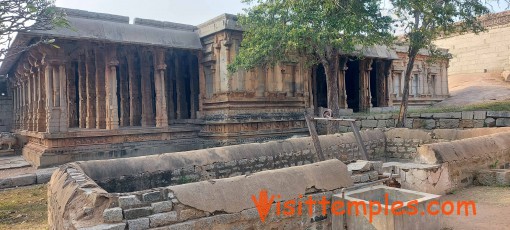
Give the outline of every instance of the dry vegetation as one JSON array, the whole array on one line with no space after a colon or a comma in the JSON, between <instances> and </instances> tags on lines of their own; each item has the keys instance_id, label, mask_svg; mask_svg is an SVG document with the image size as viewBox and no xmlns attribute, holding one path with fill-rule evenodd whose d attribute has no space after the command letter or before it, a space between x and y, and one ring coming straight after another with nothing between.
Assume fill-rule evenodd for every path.
<instances>
[{"instance_id":1,"label":"dry vegetation","mask_svg":"<svg viewBox=\"0 0 510 230\"><path fill-rule=\"evenodd\" d=\"M47 224L47 185L36 185L38 186L33 186L0 191L0 229L48 229Z\"/></svg>"}]
</instances>

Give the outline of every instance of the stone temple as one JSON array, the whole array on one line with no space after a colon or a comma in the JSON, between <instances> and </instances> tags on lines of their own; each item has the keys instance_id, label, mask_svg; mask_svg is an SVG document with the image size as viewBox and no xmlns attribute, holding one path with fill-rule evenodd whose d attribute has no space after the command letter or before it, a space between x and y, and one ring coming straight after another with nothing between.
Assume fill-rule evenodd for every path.
<instances>
[{"instance_id":1,"label":"stone temple","mask_svg":"<svg viewBox=\"0 0 510 230\"><path fill-rule=\"evenodd\" d=\"M197 26L135 18L131 25L128 17L66 9L67 16L72 28L62 28L46 31L34 31L19 33L14 42L14 46L30 45L42 37L55 39L54 44L40 46L18 55L11 56L0 66L0 131L11 131L20 137L23 157L36 167L46 167L73 161L139 156L285 138L308 133L303 114L307 111L319 114L327 104L326 78L321 66L308 67L303 63L282 63L273 67L253 69L229 75L227 67L239 51L243 30L236 22L236 16L225 14ZM379 46L363 50L363 59L345 56L339 76L340 105L344 113L392 110L401 100L406 61L406 47L387 48ZM427 52L421 52L412 73L410 105L415 106L429 105L448 97L448 58L432 64L427 62Z\"/></svg>"}]
</instances>

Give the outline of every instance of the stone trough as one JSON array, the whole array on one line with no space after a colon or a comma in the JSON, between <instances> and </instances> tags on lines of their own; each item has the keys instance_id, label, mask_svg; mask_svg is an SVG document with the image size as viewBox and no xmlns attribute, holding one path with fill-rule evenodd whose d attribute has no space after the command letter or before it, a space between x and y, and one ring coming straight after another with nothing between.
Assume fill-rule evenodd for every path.
<instances>
[{"instance_id":1,"label":"stone trough","mask_svg":"<svg viewBox=\"0 0 510 230\"><path fill-rule=\"evenodd\" d=\"M334 230L344 230L344 225L350 230L367 230L374 229L387 230L400 229L413 230L432 229L430 230L440 229L438 216L426 215L427 207L431 201L438 202L439 196L431 194L402 189L389 187L380 185L356 190L345 193L344 199L340 193L333 196L333 202L339 201L344 203L344 211L349 209L349 203L357 203L363 206L351 206L350 214L340 215L333 215L332 225ZM413 212L416 211L416 214L400 215L397 213L409 212ZM404 208L399 208L394 202L400 202ZM408 205L413 205L417 210L409 209ZM360 215L356 215L356 209L360 211ZM362 213L363 209L368 210L366 213ZM371 208L374 215L370 215ZM396 215L391 211L395 210ZM435 208L430 210L436 211Z\"/></svg>"}]
</instances>

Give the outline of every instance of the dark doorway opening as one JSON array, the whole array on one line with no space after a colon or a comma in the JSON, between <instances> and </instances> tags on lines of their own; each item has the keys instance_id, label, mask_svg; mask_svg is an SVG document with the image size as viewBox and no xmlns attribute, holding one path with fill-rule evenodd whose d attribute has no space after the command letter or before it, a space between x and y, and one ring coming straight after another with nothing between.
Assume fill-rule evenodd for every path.
<instances>
[{"instance_id":1,"label":"dark doorway opening","mask_svg":"<svg viewBox=\"0 0 510 230\"><path fill-rule=\"evenodd\" d=\"M379 92L377 91L378 85L377 77L378 75L377 71L378 69L377 62L375 61L373 61L371 66L372 70L370 72L370 85L371 101L372 107L379 107L378 94Z\"/></svg>"},{"instance_id":2,"label":"dark doorway opening","mask_svg":"<svg viewBox=\"0 0 510 230\"><path fill-rule=\"evenodd\" d=\"M354 112L359 112L359 103L360 105L359 96L360 98L359 93L360 89L359 84L359 60L352 60L347 62L347 70L345 73L345 81L347 98L347 102L348 108L353 109Z\"/></svg>"},{"instance_id":3,"label":"dark doorway opening","mask_svg":"<svg viewBox=\"0 0 510 230\"><path fill-rule=\"evenodd\" d=\"M326 76L324 68L322 64L319 64L316 69L316 94L315 94L317 102L317 107L321 107L328 108L327 97L327 85Z\"/></svg>"}]
</instances>

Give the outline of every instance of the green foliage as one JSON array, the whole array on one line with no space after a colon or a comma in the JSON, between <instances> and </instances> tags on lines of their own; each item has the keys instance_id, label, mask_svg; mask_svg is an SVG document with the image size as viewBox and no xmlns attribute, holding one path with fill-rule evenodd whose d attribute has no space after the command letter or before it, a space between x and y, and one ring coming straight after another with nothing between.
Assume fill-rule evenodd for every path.
<instances>
[{"instance_id":1,"label":"green foliage","mask_svg":"<svg viewBox=\"0 0 510 230\"><path fill-rule=\"evenodd\" d=\"M239 15L239 22L245 31L243 35L242 48L234 61L229 67L230 72L240 69L250 69L256 66L272 65L278 62L289 62L304 61L309 64L315 64L319 63L326 64L331 61L331 57L339 52L354 53L356 46L370 46L376 44L389 44L394 40L390 32L392 19L388 16L383 16L380 10L381 0L244 0L245 3L254 4L246 10L245 14Z\"/></svg>"}]
</instances>

